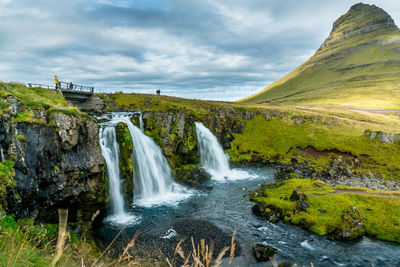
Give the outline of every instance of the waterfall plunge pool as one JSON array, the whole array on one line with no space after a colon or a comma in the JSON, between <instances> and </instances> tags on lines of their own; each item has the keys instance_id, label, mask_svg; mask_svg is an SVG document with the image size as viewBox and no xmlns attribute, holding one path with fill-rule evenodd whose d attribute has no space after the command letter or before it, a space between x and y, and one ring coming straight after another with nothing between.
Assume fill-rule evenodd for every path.
<instances>
[{"instance_id":1,"label":"waterfall plunge pool","mask_svg":"<svg viewBox=\"0 0 400 267\"><path fill-rule=\"evenodd\" d=\"M142 217L140 221L127 226L114 244L116 250L120 249L130 241L136 231L141 232L135 246L147 249L151 251L156 248L161 250L167 255L172 255L178 240L183 236L190 240L191 234L196 238L212 238L219 239L220 245L214 250L214 254L219 253L221 246L230 245L230 239L235 227L237 230L236 240L240 243L240 256L235 258L231 266L265 266L270 263L257 263L252 255L251 248L254 243L264 243L278 249L276 257L277 262L286 261L296 262L302 266L310 266L311 261L315 266L400 266L400 246L393 243L379 241L364 237L360 240L352 242L331 241L295 226L288 225L281 223L274 224L252 214L251 208L254 204L249 201L248 193L257 189L263 183L273 183L274 170L270 168L249 168L245 167L232 170L249 173L249 178L240 180L210 181L213 189L209 191L197 194L174 205L162 205L150 207L132 206L128 213ZM106 243L111 242L123 226L117 226L106 221L97 231L97 235ZM209 226L208 222L214 224ZM215 229L216 225L220 230Z\"/></svg>"}]
</instances>

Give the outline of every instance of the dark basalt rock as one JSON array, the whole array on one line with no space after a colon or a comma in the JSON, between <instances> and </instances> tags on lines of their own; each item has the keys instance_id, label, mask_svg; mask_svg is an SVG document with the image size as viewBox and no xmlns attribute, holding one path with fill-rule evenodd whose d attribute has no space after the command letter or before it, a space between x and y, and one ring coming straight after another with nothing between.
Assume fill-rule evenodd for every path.
<instances>
[{"instance_id":1,"label":"dark basalt rock","mask_svg":"<svg viewBox=\"0 0 400 267\"><path fill-rule=\"evenodd\" d=\"M259 244L259 243L253 245L252 250L254 256L257 261L268 261L276 254L277 250L277 249L274 248L263 244Z\"/></svg>"},{"instance_id":2,"label":"dark basalt rock","mask_svg":"<svg viewBox=\"0 0 400 267\"><path fill-rule=\"evenodd\" d=\"M279 222L283 215L282 209L281 209L278 207L271 205L265 205L264 201L259 203L256 203L252 208L252 212L257 216L266 217L268 221L272 222L274 223Z\"/></svg>"},{"instance_id":3,"label":"dark basalt rock","mask_svg":"<svg viewBox=\"0 0 400 267\"><path fill-rule=\"evenodd\" d=\"M57 208L66 208L70 210L69 221L76 219L79 212L81 219L90 221L91 216L97 209L101 209L106 203L104 168L104 163L99 144L99 127L96 123L85 118L77 118L61 113L56 113L51 116L46 111L34 112L35 119L44 123L36 123L24 122L13 124L6 118L0 119L0 125L7 125L5 138L9 147L10 157L15 157L15 186L7 191L7 212L19 218L28 216L48 222L58 222ZM45 123L51 120L57 127ZM24 136L23 140L15 136Z\"/></svg>"},{"instance_id":4,"label":"dark basalt rock","mask_svg":"<svg viewBox=\"0 0 400 267\"><path fill-rule=\"evenodd\" d=\"M254 213L256 216L260 216L260 217L265 215L265 210L263 206L264 206L264 202L259 202L261 203L256 203L252 208L253 215Z\"/></svg>"},{"instance_id":5,"label":"dark basalt rock","mask_svg":"<svg viewBox=\"0 0 400 267\"><path fill-rule=\"evenodd\" d=\"M207 172L204 168L196 168L196 169L193 174L193 178L199 182L200 183L204 183L209 181L212 177L212 175Z\"/></svg>"},{"instance_id":6,"label":"dark basalt rock","mask_svg":"<svg viewBox=\"0 0 400 267\"><path fill-rule=\"evenodd\" d=\"M298 190L293 190L292 195L291 193L290 200L293 201L303 201L307 199L306 193L305 195L302 191Z\"/></svg>"}]
</instances>

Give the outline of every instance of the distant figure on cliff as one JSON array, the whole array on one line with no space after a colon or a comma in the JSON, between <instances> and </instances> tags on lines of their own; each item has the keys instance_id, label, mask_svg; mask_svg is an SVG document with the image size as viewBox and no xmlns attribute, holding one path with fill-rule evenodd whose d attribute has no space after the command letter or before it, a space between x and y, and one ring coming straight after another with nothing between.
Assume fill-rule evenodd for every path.
<instances>
[{"instance_id":1,"label":"distant figure on cliff","mask_svg":"<svg viewBox=\"0 0 400 267\"><path fill-rule=\"evenodd\" d=\"M73 86L72 82L70 82L69 87L70 90L73 90Z\"/></svg>"},{"instance_id":2,"label":"distant figure on cliff","mask_svg":"<svg viewBox=\"0 0 400 267\"><path fill-rule=\"evenodd\" d=\"M59 86L59 81L57 75L53 76L55 77L55 87L56 89L60 89Z\"/></svg>"}]
</instances>

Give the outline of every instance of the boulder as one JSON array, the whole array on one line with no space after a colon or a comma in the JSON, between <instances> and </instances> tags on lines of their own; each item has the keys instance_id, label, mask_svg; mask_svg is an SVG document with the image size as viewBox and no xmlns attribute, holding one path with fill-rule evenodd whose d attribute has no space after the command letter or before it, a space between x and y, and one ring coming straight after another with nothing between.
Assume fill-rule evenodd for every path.
<instances>
[{"instance_id":1,"label":"boulder","mask_svg":"<svg viewBox=\"0 0 400 267\"><path fill-rule=\"evenodd\" d=\"M295 125L300 125L304 123L304 120L300 118L293 118L293 121L297 124Z\"/></svg>"},{"instance_id":2,"label":"boulder","mask_svg":"<svg viewBox=\"0 0 400 267\"><path fill-rule=\"evenodd\" d=\"M256 203L252 208L252 212L257 216L264 216L265 214L265 210L263 206L264 206L264 202L259 202L261 203Z\"/></svg>"},{"instance_id":3,"label":"boulder","mask_svg":"<svg viewBox=\"0 0 400 267\"><path fill-rule=\"evenodd\" d=\"M302 201L307 199L306 193L305 195L302 191L298 190L293 190L292 195L291 193L290 200L293 201L300 201L300 200Z\"/></svg>"},{"instance_id":4,"label":"boulder","mask_svg":"<svg viewBox=\"0 0 400 267\"><path fill-rule=\"evenodd\" d=\"M346 240L351 240L355 239L364 235L365 229L363 222L365 218L361 211L357 207L351 206L344 209L342 213L341 220L342 218L341 226L334 231L329 237L333 239Z\"/></svg>"},{"instance_id":5,"label":"boulder","mask_svg":"<svg viewBox=\"0 0 400 267\"><path fill-rule=\"evenodd\" d=\"M193 178L200 183L204 183L208 181L212 178L212 175L207 172L204 168L198 168L194 171L193 176Z\"/></svg>"},{"instance_id":6,"label":"boulder","mask_svg":"<svg viewBox=\"0 0 400 267\"><path fill-rule=\"evenodd\" d=\"M254 256L257 261L268 261L276 254L277 250L277 249L274 248L264 244L263 244L258 243L253 245L252 250Z\"/></svg>"},{"instance_id":7,"label":"boulder","mask_svg":"<svg viewBox=\"0 0 400 267\"><path fill-rule=\"evenodd\" d=\"M392 144L396 142L400 141L400 136L399 134L395 134L384 132L375 132L366 130L364 133L369 139L373 140L377 140L382 143L385 144Z\"/></svg>"}]
</instances>

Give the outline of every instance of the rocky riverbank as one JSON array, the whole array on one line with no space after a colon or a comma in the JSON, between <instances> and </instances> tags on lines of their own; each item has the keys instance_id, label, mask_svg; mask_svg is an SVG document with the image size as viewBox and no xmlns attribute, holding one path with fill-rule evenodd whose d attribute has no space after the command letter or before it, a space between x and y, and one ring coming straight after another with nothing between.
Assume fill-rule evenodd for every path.
<instances>
[{"instance_id":1,"label":"rocky riverbank","mask_svg":"<svg viewBox=\"0 0 400 267\"><path fill-rule=\"evenodd\" d=\"M283 221L287 223L298 225L319 235L325 235L332 240L352 240L367 235L390 241L400 242L400 230L397 225L400 218L400 193L391 191L355 190L351 188L344 190L335 190L342 187L333 187L323 181L314 179L300 179L295 178L269 185L265 185L251 195L251 200L257 203L252 208L254 215L266 217L271 222Z\"/></svg>"},{"instance_id":2,"label":"rocky riverbank","mask_svg":"<svg viewBox=\"0 0 400 267\"><path fill-rule=\"evenodd\" d=\"M342 185L352 187L359 187L389 191L400 191L400 182L396 179L384 179L375 174L371 173L364 174L358 172L360 161L354 157L349 165L340 155L338 158L331 161L326 168L322 169L312 165L311 162L299 163L297 158L293 158L291 164L275 164L276 171L275 178L278 181L282 181L293 178L293 177L319 179L333 186Z\"/></svg>"}]
</instances>

